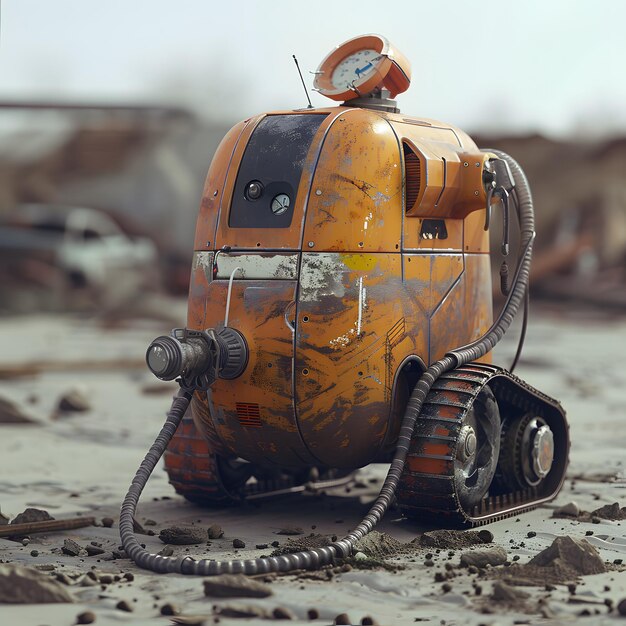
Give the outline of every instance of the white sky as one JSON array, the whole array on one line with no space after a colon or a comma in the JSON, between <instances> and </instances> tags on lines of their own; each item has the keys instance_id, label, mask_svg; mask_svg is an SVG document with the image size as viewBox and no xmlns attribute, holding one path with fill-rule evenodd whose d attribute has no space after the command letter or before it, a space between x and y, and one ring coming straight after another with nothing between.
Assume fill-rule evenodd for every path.
<instances>
[{"instance_id":1,"label":"white sky","mask_svg":"<svg viewBox=\"0 0 626 626\"><path fill-rule=\"evenodd\" d=\"M513 1L441 0L355 1L318 0L311 2L276 0L0 0L0 99L56 99L66 101L147 102L188 105L203 116L234 120L262 111L303 106L306 102L291 56L295 52L304 71L313 70L333 47L356 35L375 31L388 37L413 63L412 87L397 99L404 113L445 120L469 131L486 130L517 132L537 131L555 135L626 134L626 0L523 0ZM321 106L330 101L312 93L313 104Z\"/></svg>"}]
</instances>

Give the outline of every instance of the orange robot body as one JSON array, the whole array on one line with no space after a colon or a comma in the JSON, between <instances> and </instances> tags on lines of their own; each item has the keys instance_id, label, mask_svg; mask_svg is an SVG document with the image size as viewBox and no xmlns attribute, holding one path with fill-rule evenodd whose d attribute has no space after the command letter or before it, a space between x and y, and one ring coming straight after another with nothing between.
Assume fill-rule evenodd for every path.
<instances>
[{"instance_id":1,"label":"orange robot body","mask_svg":"<svg viewBox=\"0 0 626 626\"><path fill-rule=\"evenodd\" d=\"M270 113L235 126L218 149L208 175L198 221L188 323L189 328L201 329L223 326L230 282L229 324L241 331L249 346L249 363L237 380L218 380L207 393L208 410L194 414L198 427L207 430L203 420L210 419L225 449L254 463L293 467L320 466L356 468L377 460L398 428L409 385L401 370L412 360L420 369L449 350L478 338L491 324L491 279L484 219L485 194L480 176L486 157L464 133L439 123L359 108L338 107L320 110ZM284 159L299 163L291 180L285 180L282 164L267 163L280 150ZM281 192L289 197L290 206L277 216L269 205ZM245 197L245 186L257 180L264 188L258 200Z\"/></svg>"}]
</instances>

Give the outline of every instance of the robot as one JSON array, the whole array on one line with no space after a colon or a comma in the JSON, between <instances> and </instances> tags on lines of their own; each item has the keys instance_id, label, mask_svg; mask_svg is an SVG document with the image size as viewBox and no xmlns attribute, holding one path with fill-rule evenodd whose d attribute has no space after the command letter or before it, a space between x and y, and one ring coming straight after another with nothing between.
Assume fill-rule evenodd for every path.
<instances>
[{"instance_id":1,"label":"robot","mask_svg":"<svg viewBox=\"0 0 626 626\"><path fill-rule=\"evenodd\" d=\"M475 526L526 511L555 497L563 483L569 450L568 424L560 404L492 362L491 351L526 300L534 230L532 196L522 169L510 156L494 150L480 150L466 133L448 124L402 114L393 98L410 87L410 63L385 37L366 34L343 43L324 59L315 74L315 89L339 105L264 113L234 125L217 149L206 180L197 224L186 327L154 340L147 351L147 365L160 380L179 380L181 389L162 432L139 471L123 507L120 528L128 552L142 567L187 573L257 572L315 566L349 553L354 542L371 530L394 498L406 517L451 526ZM357 469L378 461L392 464L382 490L366 519L349 536L327 548L271 559L221 562L167 559L143 552L132 535L132 513L144 484L163 451L169 479L178 493L195 502L219 506L251 498L340 482ZM519 223L520 247L511 282L503 277L504 308L493 318L489 239L490 213L503 209L502 254L508 254L509 222Z\"/></svg>"}]
</instances>

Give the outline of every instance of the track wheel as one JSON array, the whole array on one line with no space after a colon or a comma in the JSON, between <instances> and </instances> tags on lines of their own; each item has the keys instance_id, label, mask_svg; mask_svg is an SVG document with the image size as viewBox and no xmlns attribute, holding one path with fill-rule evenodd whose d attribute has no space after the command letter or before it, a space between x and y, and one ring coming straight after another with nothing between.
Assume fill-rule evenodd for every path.
<instances>
[{"instance_id":1,"label":"track wheel","mask_svg":"<svg viewBox=\"0 0 626 626\"><path fill-rule=\"evenodd\" d=\"M467 412L461 427L454 464L454 472L455 490L460 503L465 510L469 510L483 499L487 493L494 477L498 461L500 448L501 424L498 406L492 391L487 387L483 387Z\"/></svg>"},{"instance_id":2,"label":"track wheel","mask_svg":"<svg viewBox=\"0 0 626 626\"><path fill-rule=\"evenodd\" d=\"M500 458L496 480L499 487L505 490L516 490L536 486L546 477L552 467L554 456L554 435L544 419L531 413L526 413L505 421L503 428Z\"/></svg>"}]
</instances>

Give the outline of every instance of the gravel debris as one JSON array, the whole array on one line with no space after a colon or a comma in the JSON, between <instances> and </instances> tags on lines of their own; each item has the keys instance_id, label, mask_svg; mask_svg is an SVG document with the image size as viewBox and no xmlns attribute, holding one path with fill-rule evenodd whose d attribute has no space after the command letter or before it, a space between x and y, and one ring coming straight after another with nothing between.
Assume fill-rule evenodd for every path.
<instances>
[{"instance_id":1,"label":"gravel debris","mask_svg":"<svg viewBox=\"0 0 626 626\"><path fill-rule=\"evenodd\" d=\"M412 541L424 547L429 547L445 549L458 549L473 546L471 545L491 543L493 540L493 534L489 531L484 529L479 531L439 530L426 532L421 535L422 536Z\"/></svg>"}]
</instances>

